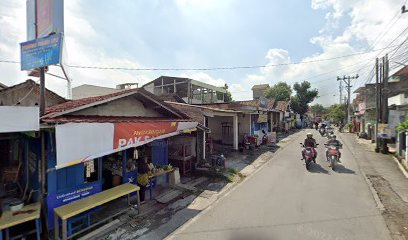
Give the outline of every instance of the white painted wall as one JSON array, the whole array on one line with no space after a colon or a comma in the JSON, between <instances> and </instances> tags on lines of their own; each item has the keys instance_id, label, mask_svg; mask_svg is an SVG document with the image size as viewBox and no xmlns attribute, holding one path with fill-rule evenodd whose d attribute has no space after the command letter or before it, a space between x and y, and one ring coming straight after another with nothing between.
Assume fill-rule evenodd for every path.
<instances>
[{"instance_id":1,"label":"white painted wall","mask_svg":"<svg viewBox=\"0 0 408 240\"><path fill-rule=\"evenodd\" d=\"M154 83L152 83L150 84L143 87L143 88L148 91L154 94Z\"/></svg>"},{"instance_id":2,"label":"white painted wall","mask_svg":"<svg viewBox=\"0 0 408 240\"><path fill-rule=\"evenodd\" d=\"M122 91L114 88L103 87L91 85L80 85L82 86L74 87L72 90L72 99L78 99L90 97L100 96L117 92Z\"/></svg>"},{"instance_id":3,"label":"white painted wall","mask_svg":"<svg viewBox=\"0 0 408 240\"><path fill-rule=\"evenodd\" d=\"M388 98L388 106L395 105L403 105L408 104L408 98L406 98L404 93Z\"/></svg>"}]
</instances>

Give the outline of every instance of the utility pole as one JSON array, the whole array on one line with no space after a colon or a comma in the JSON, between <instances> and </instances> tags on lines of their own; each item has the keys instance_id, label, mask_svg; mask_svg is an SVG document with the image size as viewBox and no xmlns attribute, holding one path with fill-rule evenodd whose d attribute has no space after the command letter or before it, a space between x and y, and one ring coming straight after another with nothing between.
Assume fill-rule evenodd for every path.
<instances>
[{"instance_id":1,"label":"utility pole","mask_svg":"<svg viewBox=\"0 0 408 240\"><path fill-rule=\"evenodd\" d=\"M339 84L339 93L340 91L339 95L340 93L339 98L339 103L341 106L342 102L342 92L343 90L342 85L342 81L340 81Z\"/></svg>"},{"instance_id":2,"label":"utility pole","mask_svg":"<svg viewBox=\"0 0 408 240\"><path fill-rule=\"evenodd\" d=\"M383 61L382 66L383 64L383 74L382 81L383 79L382 90L382 123L388 123L388 95L389 91L388 86L388 73L389 69L388 58L388 54L385 55L382 60Z\"/></svg>"},{"instance_id":3,"label":"utility pole","mask_svg":"<svg viewBox=\"0 0 408 240\"><path fill-rule=\"evenodd\" d=\"M347 94L347 122L350 121L351 114L350 113L350 107L351 89L351 81L352 79L356 79L360 76L357 74L354 76L343 76L342 78L338 76L337 77L337 81L342 81L346 84Z\"/></svg>"},{"instance_id":4,"label":"utility pole","mask_svg":"<svg viewBox=\"0 0 408 240\"><path fill-rule=\"evenodd\" d=\"M375 67L376 71L376 79L375 90L376 96L375 94L376 104L376 117L375 136L375 140L376 146L375 151L378 152L379 152L378 132L378 127L380 115L379 113L380 113L379 88L379 60L380 59L376 58L376 62Z\"/></svg>"}]
</instances>

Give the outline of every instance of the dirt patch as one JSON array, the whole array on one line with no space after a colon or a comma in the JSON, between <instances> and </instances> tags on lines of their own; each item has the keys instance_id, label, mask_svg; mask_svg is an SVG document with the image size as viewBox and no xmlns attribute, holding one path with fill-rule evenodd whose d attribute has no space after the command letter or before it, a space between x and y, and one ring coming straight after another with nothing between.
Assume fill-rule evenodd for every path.
<instances>
[{"instance_id":1,"label":"dirt patch","mask_svg":"<svg viewBox=\"0 0 408 240\"><path fill-rule=\"evenodd\" d=\"M394 191L387 180L380 176L372 175L367 175L368 179L370 180L380 199L385 209L382 214L386 222L387 226L390 231L392 235L393 239L408 239L408 203L402 200L398 194Z\"/></svg>"}]
</instances>

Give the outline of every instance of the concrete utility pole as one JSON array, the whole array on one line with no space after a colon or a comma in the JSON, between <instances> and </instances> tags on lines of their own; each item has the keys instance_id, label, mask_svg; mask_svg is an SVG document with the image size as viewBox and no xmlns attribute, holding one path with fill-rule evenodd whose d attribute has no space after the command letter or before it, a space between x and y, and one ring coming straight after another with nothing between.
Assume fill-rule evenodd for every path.
<instances>
[{"instance_id":1,"label":"concrete utility pole","mask_svg":"<svg viewBox=\"0 0 408 240\"><path fill-rule=\"evenodd\" d=\"M377 135L378 133L378 126L380 118L380 114L379 89L379 61L377 57L375 67L376 71L376 86L375 84L376 95L375 100L376 98L376 117L375 136L376 141L375 139L376 146L375 151L378 152L379 152L379 144Z\"/></svg>"},{"instance_id":2,"label":"concrete utility pole","mask_svg":"<svg viewBox=\"0 0 408 240\"><path fill-rule=\"evenodd\" d=\"M342 104L342 91L343 93L342 81L340 81L339 84L339 95L340 93L339 98L339 104Z\"/></svg>"},{"instance_id":3,"label":"concrete utility pole","mask_svg":"<svg viewBox=\"0 0 408 240\"><path fill-rule=\"evenodd\" d=\"M347 121L350 121L351 114L350 113L350 107L351 89L351 81L352 79L356 79L360 76L357 74L354 76L343 76L342 78L338 76L337 77L337 81L342 81L346 84L347 94Z\"/></svg>"},{"instance_id":4,"label":"concrete utility pole","mask_svg":"<svg viewBox=\"0 0 408 240\"><path fill-rule=\"evenodd\" d=\"M388 123L388 95L389 91L388 84L388 75L389 67L388 54L382 58L383 71L382 69L383 76L382 77L383 82L382 87L383 88L381 92L382 92L382 115L381 120L382 118L382 123Z\"/></svg>"}]
</instances>

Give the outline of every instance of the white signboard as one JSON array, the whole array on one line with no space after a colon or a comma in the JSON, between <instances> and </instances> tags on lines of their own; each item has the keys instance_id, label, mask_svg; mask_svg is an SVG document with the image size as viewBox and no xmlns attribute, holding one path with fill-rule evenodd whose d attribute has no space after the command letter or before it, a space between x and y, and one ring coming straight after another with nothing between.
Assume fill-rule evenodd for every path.
<instances>
[{"instance_id":1,"label":"white signboard","mask_svg":"<svg viewBox=\"0 0 408 240\"><path fill-rule=\"evenodd\" d=\"M16 132L33 131L39 131L39 107L33 107L11 106L0 106L0 133Z\"/></svg>"}]
</instances>

